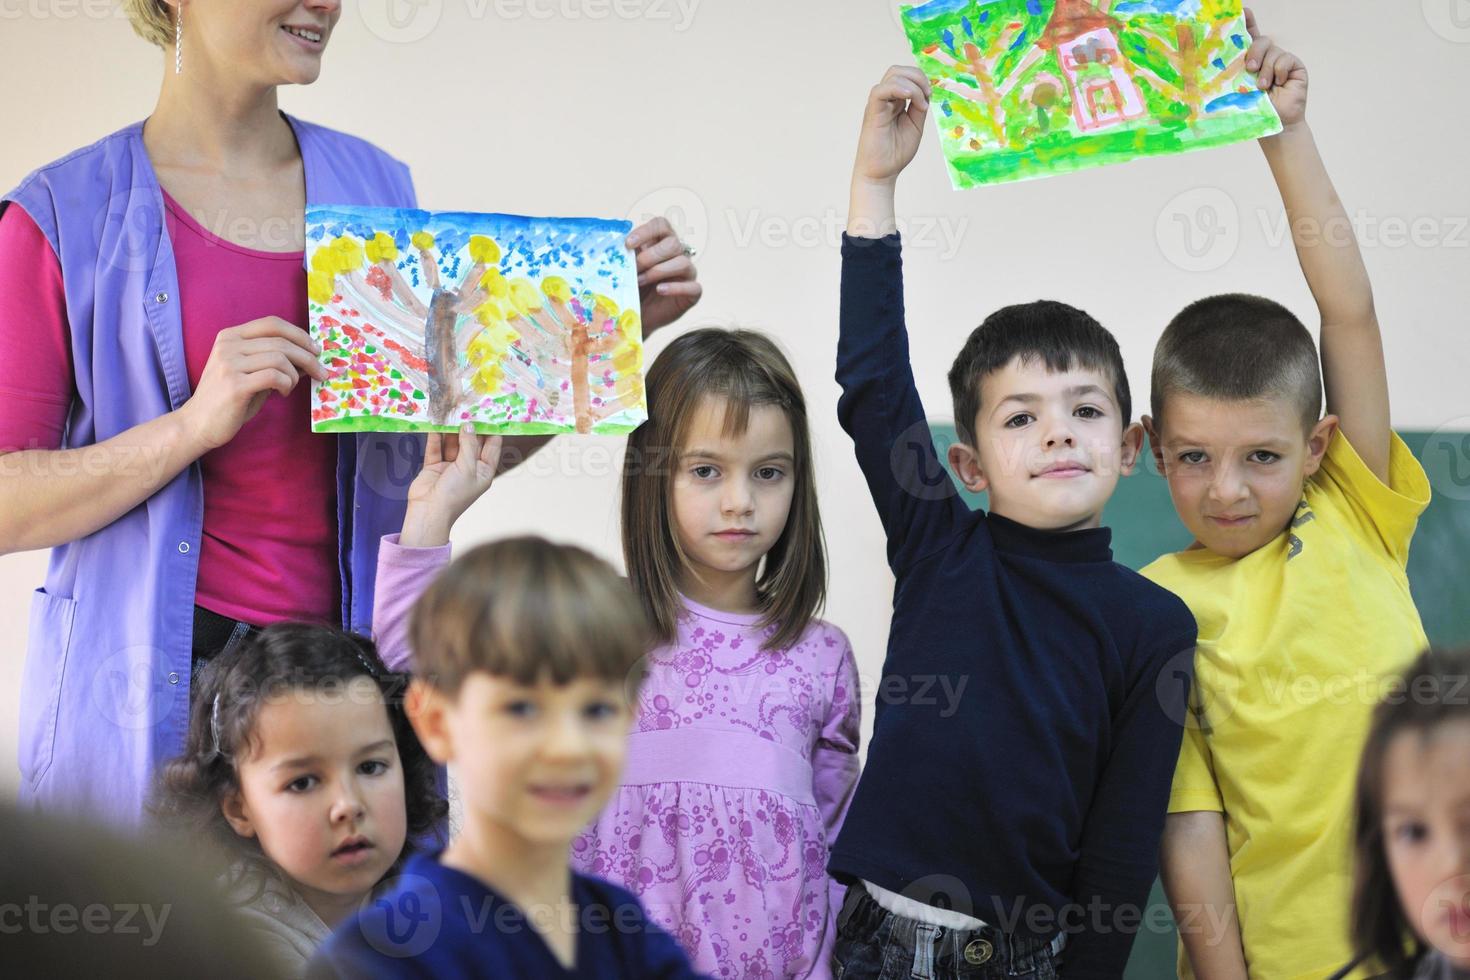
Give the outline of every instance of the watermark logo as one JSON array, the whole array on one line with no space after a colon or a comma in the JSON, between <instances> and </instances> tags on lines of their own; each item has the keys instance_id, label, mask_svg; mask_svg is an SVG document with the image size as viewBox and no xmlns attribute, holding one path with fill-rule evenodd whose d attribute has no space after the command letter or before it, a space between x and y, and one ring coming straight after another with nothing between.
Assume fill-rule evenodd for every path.
<instances>
[{"instance_id":1,"label":"watermark logo","mask_svg":"<svg viewBox=\"0 0 1470 980\"><path fill-rule=\"evenodd\" d=\"M443 0L362 0L357 5L358 12L369 32L383 41L395 44L411 43L424 39L438 26L443 14Z\"/></svg>"},{"instance_id":2,"label":"watermark logo","mask_svg":"<svg viewBox=\"0 0 1470 980\"><path fill-rule=\"evenodd\" d=\"M709 246L711 225L708 210L702 198L692 189L685 187L665 187L648 193L632 205L625 216L636 227L660 217L666 219L680 240L702 258L706 255Z\"/></svg>"},{"instance_id":3,"label":"watermark logo","mask_svg":"<svg viewBox=\"0 0 1470 980\"><path fill-rule=\"evenodd\" d=\"M1240 221L1238 208L1233 198L1218 188L1202 187L1183 192L1170 200L1159 213L1155 229L1156 241L1162 255L1171 263L1182 270L1190 272L1210 272L1225 266L1235 255L1240 243Z\"/></svg>"},{"instance_id":4,"label":"watermark logo","mask_svg":"<svg viewBox=\"0 0 1470 980\"><path fill-rule=\"evenodd\" d=\"M424 436L408 434L376 434L359 441L359 454L357 458L357 479L381 497L390 501L406 501L412 484L422 469ZM343 438L355 438L351 434Z\"/></svg>"},{"instance_id":5,"label":"watermark logo","mask_svg":"<svg viewBox=\"0 0 1470 980\"><path fill-rule=\"evenodd\" d=\"M98 714L119 728L132 731L145 729L165 721L177 705L184 706L183 692L186 688L186 678L177 672L164 672L160 669L164 658L164 652L149 645L139 645L121 649L105 659L93 673L90 688L91 701Z\"/></svg>"},{"instance_id":6,"label":"watermark logo","mask_svg":"<svg viewBox=\"0 0 1470 980\"><path fill-rule=\"evenodd\" d=\"M1462 416L1451 420L1431 433L1424 443L1420 457L1434 493L1459 501L1470 501L1470 416Z\"/></svg>"},{"instance_id":7,"label":"watermark logo","mask_svg":"<svg viewBox=\"0 0 1470 980\"><path fill-rule=\"evenodd\" d=\"M1470 0L1421 0L1422 11L1425 22L1435 34L1447 41L1460 44L1470 44Z\"/></svg>"},{"instance_id":8,"label":"watermark logo","mask_svg":"<svg viewBox=\"0 0 1470 980\"><path fill-rule=\"evenodd\" d=\"M408 958L421 955L429 949L437 939L443 924L443 908L438 890L430 880L418 875L405 874L392 879L387 888L379 891L377 897L369 896L362 904L358 919L359 927L366 942L376 951L392 958Z\"/></svg>"},{"instance_id":9,"label":"watermark logo","mask_svg":"<svg viewBox=\"0 0 1470 980\"><path fill-rule=\"evenodd\" d=\"M903 431L894 441L890 451L890 469L900 488L906 493L920 500L929 501L943 500L958 494L958 488L941 462L948 450L959 439L945 440L936 438L927 421L921 420Z\"/></svg>"}]
</instances>

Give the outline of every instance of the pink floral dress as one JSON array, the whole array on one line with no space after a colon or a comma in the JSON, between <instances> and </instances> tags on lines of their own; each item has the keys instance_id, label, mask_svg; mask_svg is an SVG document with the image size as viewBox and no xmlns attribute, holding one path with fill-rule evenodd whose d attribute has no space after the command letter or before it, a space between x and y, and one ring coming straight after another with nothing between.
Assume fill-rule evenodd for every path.
<instances>
[{"instance_id":1,"label":"pink floral dress","mask_svg":"<svg viewBox=\"0 0 1470 980\"><path fill-rule=\"evenodd\" d=\"M573 845L573 866L580 872L609 879L638 894L651 919L677 937L697 969L719 978L827 977L842 889L825 874L829 842L836 837L858 775L859 704L856 668L847 636L830 624L816 620L790 649L761 651L757 616L721 612L686 601L676 642L651 654L622 784L598 819Z\"/></svg>"}]
</instances>

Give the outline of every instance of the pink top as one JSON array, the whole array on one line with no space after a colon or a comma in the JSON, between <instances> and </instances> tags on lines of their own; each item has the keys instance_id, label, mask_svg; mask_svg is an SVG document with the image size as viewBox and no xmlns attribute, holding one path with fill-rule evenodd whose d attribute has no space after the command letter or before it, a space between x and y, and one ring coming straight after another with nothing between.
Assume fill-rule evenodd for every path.
<instances>
[{"instance_id":1,"label":"pink top","mask_svg":"<svg viewBox=\"0 0 1470 980\"><path fill-rule=\"evenodd\" d=\"M849 641L838 627L816 620L795 647L762 652L755 616L719 612L686 600L676 642L651 653L622 783L603 812L573 845L573 870L613 881L637 894L651 919L676 937L698 971L717 977L829 977L836 918L844 889L826 874L829 846L840 828L857 779L860 703L856 667ZM389 534L380 546L374 627L384 660L397 670L409 666L406 626L412 604L449 557L449 548L407 549Z\"/></svg>"},{"instance_id":2,"label":"pink top","mask_svg":"<svg viewBox=\"0 0 1470 980\"><path fill-rule=\"evenodd\" d=\"M334 436L310 433L309 383L302 381L287 399L272 395L230 443L200 458L204 487L203 531L195 602L216 612L260 625L288 619L335 622L339 619ZM0 361L0 450L60 448L74 389L67 314L59 261L33 220L20 207L9 207L0 218L0 349L7 353ZM165 194L167 232L174 251L181 291L184 350L191 387L197 386L218 334L224 328L272 315L305 327L307 310L303 254L258 251L231 244L208 231Z\"/></svg>"}]
</instances>

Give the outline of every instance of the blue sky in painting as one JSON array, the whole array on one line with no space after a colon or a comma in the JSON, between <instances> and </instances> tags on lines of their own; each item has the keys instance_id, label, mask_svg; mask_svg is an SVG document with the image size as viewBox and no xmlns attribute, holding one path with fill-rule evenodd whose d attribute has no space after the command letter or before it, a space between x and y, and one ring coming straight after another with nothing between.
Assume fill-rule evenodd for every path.
<instances>
[{"instance_id":1,"label":"blue sky in painting","mask_svg":"<svg viewBox=\"0 0 1470 980\"><path fill-rule=\"evenodd\" d=\"M1130 1L1117 4L1113 9L1113 13L1120 16L1149 13L1156 14L1170 14L1181 19L1197 17L1199 12L1199 0L1128 0Z\"/></svg>"},{"instance_id":2,"label":"blue sky in painting","mask_svg":"<svg viewBox=\"0 0 1470 980\"><path fill-rule=\"evenodd\" d=\"M527 278L537 281L550 274L565 277L578 292L584 289L607 294L624 306L636 306L636 269L622 242L632 227L629 221L586 218L545 218L489 213L451 212L348 206L316 206L306 209L306 235L309 243L348 233L365 240L382 231L392 236L400 251L399 267L411 276L412 285L419 287L417 252L411 249L409 238L413 232L424 231L434 235L442 278L454 282L462 275L469 261L466 249L470 235L489 235L501 248L500 272L508 278Z\"/></svg>"}]
</instances>

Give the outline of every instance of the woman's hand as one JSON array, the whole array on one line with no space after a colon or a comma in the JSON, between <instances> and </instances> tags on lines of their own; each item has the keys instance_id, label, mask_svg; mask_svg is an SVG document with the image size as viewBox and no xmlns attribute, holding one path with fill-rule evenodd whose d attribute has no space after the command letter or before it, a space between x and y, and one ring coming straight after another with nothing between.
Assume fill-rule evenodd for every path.
<instances>
[{"instance_id":1,"label":"woman's hand","mask_svg":"<svg viewBox=\"0 0 1470 980\"><path fill-rule=\"evenodd\" d=\"M438 547L448 543L451 528L464 511L489 489L496 475L503 442L500 436L480 437L471 424L465 424L458 433L432 433L428 435L423 467L409 488L407 509L399 542L402 547Z\"/></svg>"},{"instance_id":2,"label":"woman's hand","mask_svg":"<svg viewBox=\"0 0 1470 980\"><path fill-rule=\"evenodd\" d=\"M324 382L329 372L318 360L320 350L306 331L278 317L265 317L219 331L195 392L178 411L201 454L229 443L246 423L256 415L272 391L286 398L305 375Z\"/></svg>"},{"instance_id":3,"label":"woman's hand","mask_svg":"<svg viewBox=\"0 0 1470 980\"><path fill-rule=\"evenodd\" d=\"M697 270L692 260L692 251L688 250L668 221L659 216L634 229L626 239L627 246L635 252L642 315L643 333L645 338L659 328L675 321L697 303L702 295L702 287L697 281Z\"/></svg>"}]
</instances>

